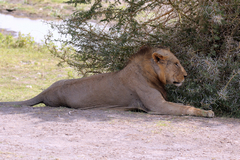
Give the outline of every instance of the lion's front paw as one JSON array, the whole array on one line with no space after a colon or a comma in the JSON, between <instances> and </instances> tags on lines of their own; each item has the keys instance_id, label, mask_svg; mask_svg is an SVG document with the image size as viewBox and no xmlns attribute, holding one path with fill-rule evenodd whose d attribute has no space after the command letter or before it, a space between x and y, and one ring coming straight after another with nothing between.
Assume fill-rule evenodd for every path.
<instances>
[{"instance_id":1,"label":"lion's front paw","mask_svg":"<svg viewBox=\"0 0 240 160\"><path fill-rule=\"evenodd\" d=\"M214 116L214 112L212 110L208 110L210 111L207 111L206 117L213 118Z\"/></svg>"}]
</instances>

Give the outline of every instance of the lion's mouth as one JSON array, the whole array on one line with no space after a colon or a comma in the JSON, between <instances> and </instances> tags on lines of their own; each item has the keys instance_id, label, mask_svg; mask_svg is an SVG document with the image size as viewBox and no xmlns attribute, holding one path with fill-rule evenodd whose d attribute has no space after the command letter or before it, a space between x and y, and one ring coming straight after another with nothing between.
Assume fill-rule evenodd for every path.
<instances>
[{"instance_id":1,"label":"lion's mouth","mask_svg":"<svg viewBox=\"0 0 240 160\"><path fill-rule=\"evenodd\" d=\"M173 84L177 86L181 86L182 84L182 82L178 82L174 81Z\"/></svg>"}]
</instances>

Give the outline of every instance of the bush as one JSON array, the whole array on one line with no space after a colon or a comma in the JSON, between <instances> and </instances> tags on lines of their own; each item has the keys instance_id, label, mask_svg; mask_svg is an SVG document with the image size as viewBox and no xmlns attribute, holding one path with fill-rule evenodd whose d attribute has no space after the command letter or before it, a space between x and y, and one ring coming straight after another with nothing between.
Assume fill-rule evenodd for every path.
<instances>
[{"instance_id":1,"label":"bush","mask_svg":"<svg viewBox=\"0 0 240 160\"><path fill-rule=\"evenodd\" d=\"M49 45L50 49L55 56L61 58L62 62L65 62L74 67L85 75L92 73L115 71L123 68L130 55L137 51L139 47L145 44L156 45L162 45L170 47L171 49L181 61L189 75L184 86L179 88L168 86L169 98L171 101L184 103L207 109L213 109L217 115L226 115L240 117L240 52L240 9L238 0L221 0L209 1L203 0L199 1L193 0L171 0L155 1L151 0L133 1L107 1L95 0L90 9L86 11L77 11L69 18L65 20L59 25L53 25L58 31L64 35L69 35L71 38L67 40L59 40L67 46L73 46L59 51L54 46ZM91 1L83 1L87 4ZM78 3L73 0L72 3Z\"/></svg>"},{"instance_id":2,"label":"bush","mask_svg":"<svg viewBox=\"0 0 240 160\"><path fill-rule=\"evenodd\" d=\"M29 35L31 34L26 35L19 33L17 38L15 38L11 35L3 35L1 32L0 35L0 47L3 48L25 48L38 50L43 52L47 52L47 46L35 43L34 38Z\"/></svg>"}]
</instances>

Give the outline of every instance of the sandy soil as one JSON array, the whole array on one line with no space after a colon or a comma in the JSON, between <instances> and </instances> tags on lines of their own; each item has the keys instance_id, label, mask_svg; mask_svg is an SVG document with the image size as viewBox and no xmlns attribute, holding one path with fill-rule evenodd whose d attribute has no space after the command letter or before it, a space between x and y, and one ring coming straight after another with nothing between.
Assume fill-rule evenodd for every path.
<instances>
[{"instance_id":1,"label":"sandy soil","mask_svg":"<svg viewBox=\"0 0 240 160\"><path fill-rule=\"evenodd\" d=\"M205 118L185 116L150 115L143 113L137 113L113 110L77 110L66 108L34 107L0 107L0 159L16 160L20 159L29 160L35 160L39 159L50 160L65 160L88 159L99 160L103 159L116 160L121 159L146 160L150 159L167 160L173 159L178 160L188 160L192 159L197 160L240 160L240 138L239 134L240 128L240 120L227 118Z\"/></svg>"}]
</instances>

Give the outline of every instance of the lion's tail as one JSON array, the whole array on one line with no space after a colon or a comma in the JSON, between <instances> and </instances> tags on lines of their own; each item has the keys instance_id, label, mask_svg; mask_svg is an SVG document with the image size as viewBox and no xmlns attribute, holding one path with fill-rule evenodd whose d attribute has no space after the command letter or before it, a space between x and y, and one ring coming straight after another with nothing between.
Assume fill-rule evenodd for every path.
<instances>
[{"instance_id":1,"label":"lion's tail","mask_svg":"<svg viewBox=\"0 0 240 160\"><path fill-rule=\"evenodd\" d=\"M43 102L42 96L41 95L37 95L37 96L28 100L22 101L5 102L0 102L0 106L3 106L1 105L6 106L14 105L21 106L33 106L35 105Z\"/></svg>"}]
</instances>

